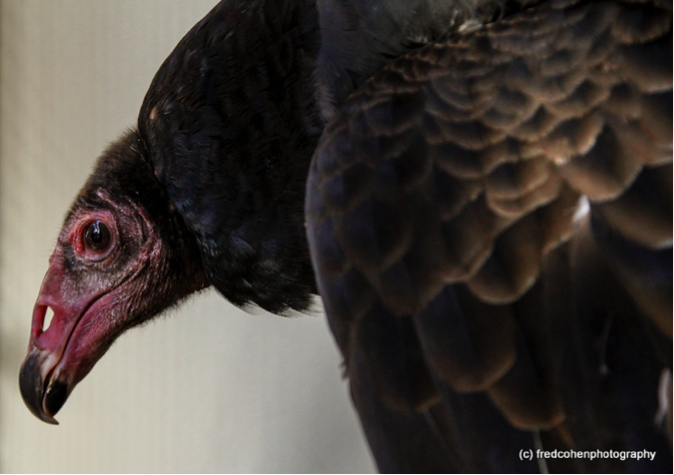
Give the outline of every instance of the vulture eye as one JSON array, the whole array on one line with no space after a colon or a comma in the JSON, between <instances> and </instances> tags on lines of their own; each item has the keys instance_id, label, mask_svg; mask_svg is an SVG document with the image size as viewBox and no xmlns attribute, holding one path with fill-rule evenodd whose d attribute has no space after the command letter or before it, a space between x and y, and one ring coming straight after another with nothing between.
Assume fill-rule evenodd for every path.
<instances>
[{"instance_id":1,"label":"vulture eye","mask_svg":"<svg viewBox=\"0 0 674 475\"><path fill-rule=\"evenodd\" d=\"M84 233L84 240L87 247L94 252L101 252L106 250L110 246L111 240L111 232L107 225L100 221L94 221L89 224Z\"/></svg>"}]
</instances>

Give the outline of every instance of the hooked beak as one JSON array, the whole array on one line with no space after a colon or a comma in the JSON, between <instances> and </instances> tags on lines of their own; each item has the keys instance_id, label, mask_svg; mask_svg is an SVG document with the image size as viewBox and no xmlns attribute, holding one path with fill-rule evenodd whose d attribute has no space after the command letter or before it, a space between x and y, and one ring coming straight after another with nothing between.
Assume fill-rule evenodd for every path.
<instances>
[{"instance_id":1,"label":"hooked beak","mask_svg":"<svg viewBox=\"0 0 674 475\"><path fill-rule=\"evenodd\" d=\"M42 421L52 424L58 424L54 417L64 404L75 386L80 382L111 344L111 340L105 337L108 329L103 325L95 325L96 317L103 313L101 297L105 294L99 291L71 292L64 279L65 274L57 259L52 259L49 269L44 278L33 313L31 333L26 357L20 369L19 382L21 394L28 409ZM54 313L48 328L43 328L48 308Z\"/></svg>"},{"instance_id":2,"label":"hooked beak","mask_svg":"<svg viewBox=\"0 0 674 475\"><path fill-rule=\"evenodd\" d=\"M69 386L59 380L50 378L52 369L53 354L35 347L31 347L22 365L19 378L21 394L28 409L37 417L44 422L52 424L58 424L54 416L66 402L70 392Z\"/></svg>"},{"instance_id":3,"label":"hooked beak","mask_svg":"<svg viewBox=\"0 0 674 475\"><path fill-rule=\"evenodd\" d=\"M76 318L64 319L60 309L55 309L51 325L47 330L43 332L43 325L48 306L40 303L40 298L34 309L31 336L27 355L21 367L19 378L20 390L25 403L31 412L42 421L52 424L58 424L54 417L66 401L74 385L69 383L67 374L62 371L58 367L63 355L73 328L77 322ZM43 290L49 287L49 272L43 284Z\"/></svg>"}]
</instances>

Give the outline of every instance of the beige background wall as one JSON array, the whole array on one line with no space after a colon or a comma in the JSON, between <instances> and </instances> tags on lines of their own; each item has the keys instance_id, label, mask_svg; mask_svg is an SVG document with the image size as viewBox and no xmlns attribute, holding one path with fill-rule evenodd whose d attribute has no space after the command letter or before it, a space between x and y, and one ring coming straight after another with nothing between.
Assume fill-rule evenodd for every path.
<instances>
[{"instance_id":1,"label":"beige background wall","mask_svg":"<svg viewBox=\"0 0 674 475\"><path fill-rule=\"evenodd\" d=\"M347 395L346 385L340 378L339 359L322 314L286 319L265 314L249 315L237 310L213 293L196 297L179 311L122 337L72 395L58 417L62 425L54 428L38 421L25 408L18 392L17 376L28 339L32 307L64 214L101 150L126 127L132 124L153 74L183 34L212 7L215 1L46 1L0 0L0 469L4 472L55 472L370 471L373 467Z\"/></svg>"}]
</instances>

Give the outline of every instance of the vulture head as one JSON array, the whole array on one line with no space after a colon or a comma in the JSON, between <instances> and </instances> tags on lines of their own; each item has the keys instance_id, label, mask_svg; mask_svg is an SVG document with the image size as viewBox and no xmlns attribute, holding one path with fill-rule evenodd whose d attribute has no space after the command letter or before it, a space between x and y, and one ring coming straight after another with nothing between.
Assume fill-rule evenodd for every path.
<instances>
[{"instance_id":1,"label":"vulture head","mask_svg":"<svg viewBox=\"0 0 674 475\"><path fill-rule=\"evenodd\" d=\"M28 353L20 372L20 388L28 408L40 419L49 423L56 423L54 416L63 405L74 387L84 378L117 337L128 328L138 325L190 294L207 286L195 242L180 217L171 210L164 192L143 158L144 148L137 132L128 132L102 155L93 174L75 200L66 217L35 305ZM50 311L53 315L50 322L45 319Z\"/></svg>"}]
</instances>

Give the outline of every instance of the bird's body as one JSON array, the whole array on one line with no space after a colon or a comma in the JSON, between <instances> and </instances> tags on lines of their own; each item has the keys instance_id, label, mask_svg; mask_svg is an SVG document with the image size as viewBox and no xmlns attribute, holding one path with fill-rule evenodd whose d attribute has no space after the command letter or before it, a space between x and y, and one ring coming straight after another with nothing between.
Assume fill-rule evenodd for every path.
<instances>
[{"instance_id":1,"label":"bird's body","mask_svg":"<svg viewBox=\"0 0 674 475\"><path fill-rule=\"evenodd\" d=\"M545 464L525 455L539 450L657 452L655 460L628 458L551 458L546 468L556 471L671 471L671 443L664 419L671 418L672 72L671 3L642 1L319 2L289 0L278 2L222 1L186 35L156 74L141 109L138 125L107 150L68 215L35 309L31 346L20 377L24 399L37 416L50 422L71 391L121 332L150 318L195 291L211 285L235 305L256 305L276 313L307 309L312 293L320 292L367 439L381 471L538 471ZM46 307L53 308L55 324L41 331Z\"/></svg>"}]
</instances>

